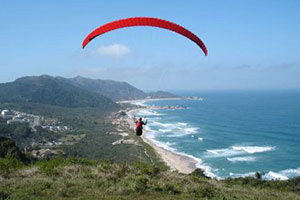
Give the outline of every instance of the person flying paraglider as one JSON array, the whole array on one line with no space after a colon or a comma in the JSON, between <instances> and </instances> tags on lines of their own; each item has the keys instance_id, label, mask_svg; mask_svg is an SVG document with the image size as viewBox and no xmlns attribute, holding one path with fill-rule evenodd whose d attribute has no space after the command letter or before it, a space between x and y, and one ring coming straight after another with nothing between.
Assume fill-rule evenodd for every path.
<instances>
[{"instance_id":1,"label":"person flying paraglider","mask_svg":"<svg viewBox=\"0 0 300 200\"><path fill-rule=\"evenodd\" d=\"M138 121L135 117L136 128L135 126L135 131L137 136L141 136L143 132L143 126L147 124L147 120L143 121L144 120L140 117Z\"/></svg>"},{"instance_id":2,"label":"person flying paraglider","mask_svg":"<svg viewBox=\"0 0 300 200\"><path fill-rule=\"evenodd\" d=\"M114 30L131 27L138 26L142 26L155 27L165 29L171 31L172 31L189 39L198 45L202 50L206 57L209 54L205 45L199 37L184 27L172 22L165 20L157 18L151 17L132 17L130 18L126 18L113 21L105 24L97 28L86 36L82 43L82 48L85 48L87 44L97 37L104 34ZM140 118L137 121L134 117L136 125L135 131L137 136L141 136L143 132L143 125L147 125L147 120L144 122L142 118Z\"/></svg>"}]
</instances>

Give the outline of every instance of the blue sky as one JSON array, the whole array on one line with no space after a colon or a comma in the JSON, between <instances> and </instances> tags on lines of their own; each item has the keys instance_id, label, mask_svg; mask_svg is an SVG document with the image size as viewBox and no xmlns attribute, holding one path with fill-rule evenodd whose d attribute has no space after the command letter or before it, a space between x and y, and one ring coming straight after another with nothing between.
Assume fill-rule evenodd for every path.
<instances>
[{"instance_id":1,"label":"blue sky","mask_svg":"<svg viewBox=\"0 0 300 200\"><path fill-rule=\"evenodd\" d=\"M124 81L144 90L175 89L203 90L210 89L268 89L297 88L299 83L299 23L299 2L295 0L277 1L259 0L245 1L230 0L220 1L125 1L7 1L2 0L0 8L0 82L12 81L22 76L48 74L57 76L72 77L79 75L92 78L109 79ZM202 39L208 49L207 58L197 45L185 38L172 32L156 28L144 27L135 27L113 31L95 39L83 50L80 45L88 33L101 25L114 20L133 16L148 16L162 18L180 24L193 32Z\"/></svg>"}]
</instances>

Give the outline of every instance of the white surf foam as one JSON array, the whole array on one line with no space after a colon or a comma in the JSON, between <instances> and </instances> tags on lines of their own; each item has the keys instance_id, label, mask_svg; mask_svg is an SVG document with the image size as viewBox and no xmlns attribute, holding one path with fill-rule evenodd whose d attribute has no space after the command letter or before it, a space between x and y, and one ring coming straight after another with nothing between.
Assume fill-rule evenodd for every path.
<instances>
[{"instance_id":1,"label":"white surf foam","mask_svg":"<svg viewBox=\"0 0 300 200\"><path fill-rule=\"evenodd\" d=\"M211 166L206 165L201 162L198 162L196 165L196 167L201 169L203 170L205 175L211 178L221 179L221 178L217 176L217 175L213 173L213 171L217 171L219 170L215 170L210 167Z\"/></svg>"},{"instance_id":2,"label":"white surf foam","mask_svg":"<svg viewBox=\"0 0 300 200\"><path fill-rule=\"evenodd\" d=\"M146 106L145 102L147 101L137 100L135 101L127 101L130 103L134 105L141 106Z\"/></svg>"},{"instance_id":3,"label":"white surf foam","mask_svg":"<svg viewBox=\"0 0 300 200\"><path fill-rule=\"evenodd\" d=\"M198 128L194 127L190 127L192 128L184 128L183 131L188 134L198 133L196 132L198 132Z\"/></svg>"},{"instance_id":4,"label":"white surf foam","mask_svg":"<svg viewBox=\"0 0 300 200\"><path fill-rule=\"evenodd\" d=\"M290 179L286 176L279 173L273 172L274 171L269 171L267 174L263 175L263 179L270 180L287 180Z\"/></svg>"},{"instance_id":5,"label":"white surf foam","mask_svg":"<svg viewBox=\"0 0 300 200\"><path fill-rule=\"evenodd\" d=\"M165 133L172 132L172 129L158 129L159 132Z\"/></svg>"},{"instance_id":6,"label":"white surf foam","mask_svg":"<svg viewBox=\"0 0 300 200\"><path fill-rule=\"evenodd\" d=\"M240 155L244 153L240 151L236 151L231 149L216 149L214 150L206 150L207 154L206 157L226 157Z\"/></svg>"},{"instance_id":7,"label":"white surf foam","mask_svg":"<svg viewBox=\"0 0 300 200\"><path fill-rule=\"evenodd\" d=\"M151 126L144 126L143 128L147 131L152 132L154 131L149 127Z\"/></svg>"},{"instance_id":8,"label":"white surf foam","mask_svg":"<svg viewBox=\"0 0 300 200\"><path fill-rule=\"evenodd\" d=\"M136 115L143 116L160 116L164 114L162 114L152 110L139 110L136 114Z\"/></svg>"},{"instance_id":9,"label":"white surf foam","mask_svg":"<svg viewBox=\"0 0 300 200\"><path fill-rule=\"evenodd\" d=\"M234 163L237 162L255 162L256 161L256 157L248 156L250 157L239 157L227 158L227 160Z\"/></svg>"},{"instance_id":10,"label":"white surf foam","mask_svg":"<svg viewBox=\"0 0 300 200\"><path fill-rule=\"evenodd\" d=\"M205 150L207 151L207 153L206 157L230 157L240 155L249 154L260 153L264 152L271 151L275 150L275 147L269 146L233 146L228 148L222 149Z\"/></svg>"},{"instance_id":11,"label":"white surf foam","mask_svg":"<svg viewBox=\"0 0 300 200\"><path fill-rule=\"evenodd\" d=\"M233 178L244 177L255 177L255 172L243 173L245 174L238 173L234 173L230 172L229 175L229 176Z\"/></svg>"},{"instance_id":12,"label":"white surf foam","mask_svg":"<svg viewBox=\"0 0 300 200\"><path fill-rule=\"evenodd\" d=\"M188 135L197 133L199 129L196 127L189 127L187 123L178 122L172 123L162 123L156 120L153 120L151 123L152 126L157 126L159 131L163 133L172 132L172 134L165 135L165 137L180 137Z\"/></svg>"},{"instance_id":13,"label":"white surf foam","mask_svg":"<svg viewBox=\"0 0 300 200\"><path fill-rule=\"evenodd\" d=\"M163 142L156 140L155 139L155 133L157 132L153 131L152 133L148 134L145 135L145 137L151 141L156 145L157 145L157 146L169 151L174 152L177 150L175 149L172 147L170 147L177 144L168 142Z\"/></svg>"},{"instance_id":14,"label":"white surf foam","mask_svg":"<svg viewBox=\"0 0 300 200\"><path fill-rule=\"evenodd\" d=\"M263 175L263 179L270 180L287 180L291 178L293 178L299 176L300 176L300 167L296 169L288 169L277 172L271 171L270 170L267 174Z\"/></svg>"},{"instance_id":15,"label":"white surf foam","mask_svg":"<svg viewBox=\"0 0 300 200\"><path fill-rule=\"evenodd\" d=\"M232 149L238 151L244 151L250 154L263 152L270 151L274 150L275 148L276 147L268 146L232 146Z\"/></svg>"},{"instance_id":16,"label":"white surf foam","mask_svg":"<svg viewBox=\"0 0 300 200\"><path fill-rule=\"evenodd\" d=\"M163 142L156 140L155 139L155 135L159 133L158 132L151 130L153 129L148 128L149 133L144 136L151 141L156 145L162 148L177 154L189 157L195 160L196 162L196 167L201 169L203 170L205 175L209 177L214 178L221 179L213 173L214 169L205 164L203 164L201 159L191 155L184 153L180 152L172 146L176 146L176 144L175 143Z\"/></svg>"},{"instance_id":17,"label":"white surf foam","mask_svg":"<svg viewBox=\"0 0 300 200\"><path fill-rule=\"evenodd\" d=\"M178 125L183 126L187 126L187 123L179 122L178 121Z\"/></svg>"},{"instance_id":18,"label":"white surf foam","mask_svg":"<svg viewBox=\"0 0 300 200\"><path fill-rule=\"evenodd\" d=\"M184 134L170 134L165 136L166 137L171 137L169 138L178 137L182 137L186 135Z\"/></svg>"},{"instance_id":19,"label":"white surf foam","mask_svg":"<svg viewBox=\"0 0 300 200\"><path fill-rule=\"evenodd\" d=\"M297 177L295 176L300 176L300 167L296 169L288 169L280 171L279 173L284 175L290 178Z\"/></svg>"},{"instance_id":20,"label":"white surf foam","mask_svg":"<svg viewBox=\"0 0 300 200\"><path fill-rule=\"evenodd\" d=\"M191 134L193 133L180 132L176 132L173 134L166 135L166 137L183 137ZM194 137L192 134L191 137Z\"/></svg>"},{"instance_id":21,"label":"white surf foam","mask_svg":"<svg viewBox=\"0 0 300 200\"><path fill-rule=\"evenodd\" d=\"M298 169L289 169L283 170L278 172L270 171L267 173L263 175L262 174L262 179L267 180L287 180L295 177L300 176L300 168L296 168ZM255 177L256 172L248 172L250 173L240 174L236 173L232 173L228 174L233 178L242 177Z\"/></svg>"},{"instance_id":22,"label":"white surf foam","mask_svg":"<svg viewBox=\"0 0 300 200\"><path fill-rule=\"evenodd\" d=\"M205 175L211 178L221 179L217 175L212 172L214 171L218 171L218 169L214 169L207 165L202 162L202 159L199 158L192 155L186 154L187 153L182 153L177 151L173 152L180 155L186 156L191 158L197 162L196 165L196 167L202 169Z\"/></svg>"},{"instance_id":23,"label":"white surf foam","mask_svg":"<svg viewBox=\"0 0 300 200\"><path fill-rule=\"evenodd\" d=\"M170 123L162 123L157 121L153 121L153 123L152 124L157 126L164 127L176 127L176 123L175 125Z\"/></svg>"}]
</instances>

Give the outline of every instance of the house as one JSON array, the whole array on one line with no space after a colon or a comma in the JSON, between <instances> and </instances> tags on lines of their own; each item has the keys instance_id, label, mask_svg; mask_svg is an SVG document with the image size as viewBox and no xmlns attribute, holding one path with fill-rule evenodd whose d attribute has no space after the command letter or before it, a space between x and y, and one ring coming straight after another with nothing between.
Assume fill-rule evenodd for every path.
<instances>
[{"instance_id":1,"label":"house","mask_svg":"<svg viewBox=\"0 0 300 200\"><path fill-rule=\"evenodd\" d=\"M12 113L8 110L2 110L1 113L2 117L5 119L11 118L12 117Z\"/></svg>"}]
</instances>

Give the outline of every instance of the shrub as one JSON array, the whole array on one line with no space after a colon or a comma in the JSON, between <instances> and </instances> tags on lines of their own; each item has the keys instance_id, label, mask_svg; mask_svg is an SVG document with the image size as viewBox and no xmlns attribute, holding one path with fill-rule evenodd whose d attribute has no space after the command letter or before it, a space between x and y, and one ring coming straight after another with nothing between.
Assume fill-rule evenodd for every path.
<instances>
[{"instance_id":1,"label":"shrub","mask_svg":"<svg viewBox=\"0 0 300 200\"><path fill-rule=\"evenodd\" d=\"M162 188L164 190L162 191L168 192L170 194L175 194L173 195L177 194L180 194L181 193L178 187L177 188L174 184L168 183Z\"/></svg>"},{"instance_id":2,"label":"shrub","mask_svg":"<svg viewBox=\"0 0 300 200\"><path fill-rule=\"evenodd\" d=\"M153 165L151 169L151 177L155 177L159 175L160 173L160 168L157 166Z\"/></svg>"},{"instance_id":3,"label":"shrub","mask_svg":"<svg viewBox=\"0 0 300 200\"><path fill-rule=\"evenodd\" d=\"M0 199L3 200L1 199L6 200L4 199L9 199L9 194L5 192L0 191Z\"/></svg>"},{"instance_id":4,"label":"shrub","mask_svg":"<svg viewBox=\"0 0 300 200\"><path fill-rule=\"evenodd\" d=\"M127 172L128 174L129 169L127 164L125 163L120 163L117 168L116 170L115 168L115 176L116 174L117 178L120 178L126 176Z\"/></svg>"},{"instance_id":5,"label":"shrub","mask_svg":"<svg viewBox=\"0 0 300 200\"><path fill-rule=\"evenodd\" d=\"M40 186L42 190L49 189L52 187L52 183L50 182L44 182L43 184L42 182Z\"/></svg>"},{"instance_id":6,"label":"shrub","mask_svg":"<svg viewBox=\"0 0 300 200\"><path fill-rule=\"evenodd\" d=\"M152 187L153 190L158 192L162 192L163 190L163 188L159 185L161 184L155 183L154 183Z\"/></svg>"},{"instance_id":7,"label":"shrub","mask_svg":"<svg viewBox=\"0 0 300 200\"><path fill-rule=\"evenodd\" d=\"M68 165L76 164L81 165L96 165L97 163L97 161L91 160L85 158L71 157L69 159L68 157L65 161L65 164Z\"/></svg>"},{"instance_id":8,"label":"shrub","mask_svg":"<svg viewBox=\"0 0 300 200\"><path fill-rule=\"evenodd\" d=\"M20 161L15 158L12 157L8 155L4 158L0 158L0 174L6 177L17 170L18 169L25 165Z\"/></svg>"},{"instance_id":9,"label":"shrub","mask_svg":"<svg viewBox=\"0 0 300 200\"><path fill-rule=\"evenodd\" d=\"M160 168L154 165L152 165L142 162L136 162L132 164L135 168L135 172L136 170L138 174L151 176L152 177L157 176L160 172Z\"/></svg>"},{"instance_id":10,"label":"shrub","mask_svg":"<svg viewBox=\"0 0 300 200\"><path fill-rule=\"evenodd\" d=\"M83 170L82 168L82 174L84 178L93 179L95 176L92 174L90 169L88 169L84 168Z\"/></svg>"},{"instance_id":11,"label":"shrub","mask_svg":"<svg viewBox=\"0 0 300 200\"><path fill-rule=\"evenodd\" d=\"M30 161L30 159L26 157L26 155L20 151L20 150L16 145L14 141L8 138L0 136L0 158L5 158L8 156L11 158L22 161L24 163L29 163Z\"/></svg>"},{"instance_id":12,"label":"shrub","mask_svg":"<svg viewBox=\"0 0 300 200\"><path fill-rule=\"evenodd\" d=\"M195 196L203 198L212 198L216 196L217 196L217 191L215 187L213 185L209 184L203 184L199 185L195 186L197 187L191 188L189 192L194 193L195 195Z\"/></svg>"},{"instance_id":13,"label":"shrub","mask_svg":"<svg viewBox=\"0 0 300 200\"><path fill-rule=\"evenodd\" d=\"M140 192L141 192L141 193L146 191L147 187L148 179L145 175L140 175L142 176L138 176L135 182L135 191Z\"/></svg>"},{"instance_id":14,"label":"shrub","mask_svg":"<svg viewBox=\"0 0 300 200\"><path fill-rule=\"evenodd\" d=\"M209 179L211 178L205 175L203 170L198 168L194 170L190 175L192 176L203 177L207 179Z\"/></svg>"},{"instance_id":15,"label":"shrub","mask_svg":"<svg viewBox=\"0 0 300 200\"><path fill-rule=\"evenodd\" d=\"M57 158L45 161L41 161L38 165L40 172L46 175L50 176L54 176L58 175L58 171L57 169L60 165L64 164L64 160L60 157Z\"/></svg>"},{"instance_id":16,"label":"shrub","mask_svg":"<svg viewBox=\"0 0 300 200\"><path fill-rule=\"evenodd\" d=\"M105 160L101 160L100 165L102 169L106 170L110 170L112 168L113 162L114 161L110 160L104 159Z\"/></svg>"},{"instance_id":17,"label":"shrub","mask_svg":"<svg viewBox=\"0 0 300 200\"><path fill-rule=\"evenodd\" d=\"M262 176L262 174L258 172L255 173L255 178L261 180Z\"/></svg>"}]
</instances>

